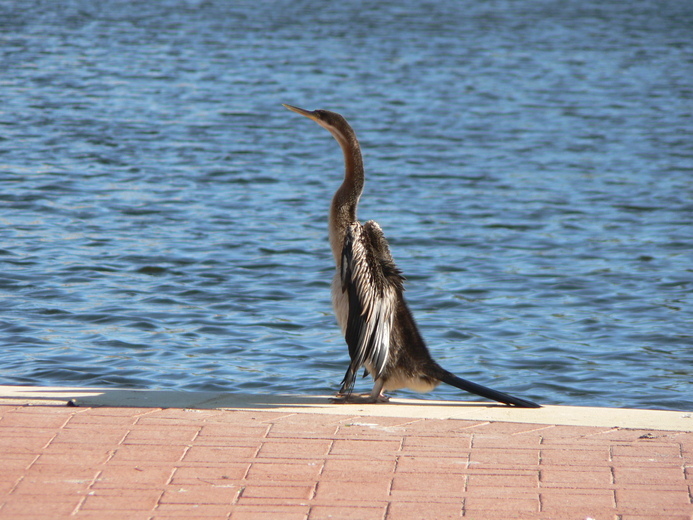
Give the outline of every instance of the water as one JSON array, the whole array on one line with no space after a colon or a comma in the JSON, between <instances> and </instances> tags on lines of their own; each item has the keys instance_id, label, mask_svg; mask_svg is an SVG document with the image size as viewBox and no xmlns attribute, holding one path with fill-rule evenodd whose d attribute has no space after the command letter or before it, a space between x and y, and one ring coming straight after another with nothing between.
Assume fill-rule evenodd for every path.
<instances>
[{"instance_id":1,"label":"water","mask_svg":"<svg viewBox=\"0 0 693 520\"><path fill-rule=\"evenodd\" d=\"M378 219L408 280L407 297L436 359L463 377L545 403L692 410L693 174L693 5L688 0L423 2L243 2L160 0L143 2L0 1L0 301L1 383L255 392L326 393L335 391L347 365L347 352L330 312L329 283L333 269L326 234L326 207L342 176L341 153L330 135L313 123L283 109L281 103L340 111L352 122L363 144L368 178L359 217ZM458 398L457 390L441 386L427 398Z\"/></svg>"}]
</instances>

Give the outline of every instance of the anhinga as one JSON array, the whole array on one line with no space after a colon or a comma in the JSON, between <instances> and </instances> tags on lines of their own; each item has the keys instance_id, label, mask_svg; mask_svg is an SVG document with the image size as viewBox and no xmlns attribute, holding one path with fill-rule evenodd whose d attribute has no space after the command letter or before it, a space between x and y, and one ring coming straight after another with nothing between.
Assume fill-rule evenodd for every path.
<instances>
[{"instance_id":1,"label":"anhinga","mask_svg":"<svg viewBox=\"0 0 693 520\"><path fill-rule=\"evenodd\" d=\"M343 182L333 197L329 218L329 238L337 269L332 284L332 300L335 313L348 345L351 362L343 380L336 402L382 402L388 399L382 392L406 387L421 392L430 391L441 382L496 401L521 407L536 408L536 403L509 395L460 378L445 370L432 359L403 296L403 276L395 264L380 226L374 220L361 224L357 219L356 210L364 185L364 169L360 146L353 129L341 114L323 110L310 111L288 105L283 105L288 109L311 119L330 132L340 145L344 154L345 174ZM370 394L357 397L351 395L357 374L362 366L373 377L374 385Z\"/></svg>"}]
</instances>

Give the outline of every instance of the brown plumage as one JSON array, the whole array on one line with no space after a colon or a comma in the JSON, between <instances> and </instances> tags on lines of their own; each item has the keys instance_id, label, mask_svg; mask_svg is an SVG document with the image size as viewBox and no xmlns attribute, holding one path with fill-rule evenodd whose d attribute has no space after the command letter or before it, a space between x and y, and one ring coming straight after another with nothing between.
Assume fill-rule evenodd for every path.
<instances>
[{"instance_id":1,"label":"brown plumage","mask_svg":"<svg viewBox=\"0 0 693 520\"><path fill-rule=\"evenodd\" d=\"M403 296L403 276L395 264L380 226L374 220L360 224L356 216L357 205L364 186L365 177L360 145L352 128L340 114L324 110L309 111L288 105L283 106L311 119L329 131L341 146L345 162L345 174L343 182L333 197L329 219L329 239L337 268L332 285L332 297L334 310L348 346L351 360L336 400L342 402L376 402L388 400L382 392L406 387L421 392L430 391L442 382L496 401L521 407L539 407L535 403L508 395L460 378L442 368L432 359ZM357 397L351 395L358 372L362 367L373 377L374 385L370 394Z\"/></svg>"}]
</instances>

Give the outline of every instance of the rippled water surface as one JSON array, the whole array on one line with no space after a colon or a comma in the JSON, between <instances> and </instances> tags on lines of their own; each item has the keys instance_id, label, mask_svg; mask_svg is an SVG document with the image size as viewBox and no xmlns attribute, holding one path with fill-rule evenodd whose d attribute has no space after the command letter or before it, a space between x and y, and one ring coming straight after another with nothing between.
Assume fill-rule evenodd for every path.
<instances>
[{"instance_id":1,"label":"rippled water surface","mask_svg":"<svg viewBox=\"0 0 693 520\"><path fill-rule=\"evenodd\" d=\"M341 111L355 127L363 145L368 178L359 217L378 219L408 280L407 297L435 357L460 376L545 403L693 410L693 138L693 4L683 0L380 2L73 1L0 1L0 383L300 393L335 392L347 364L347 350L332 317L328 287L333 269L326 234L326 209L342 175L341 153L330 135L315 124L283 109L281 103ZM428 397L456 398L460 392L443 386Z\"/></svg>"}]
</instances>

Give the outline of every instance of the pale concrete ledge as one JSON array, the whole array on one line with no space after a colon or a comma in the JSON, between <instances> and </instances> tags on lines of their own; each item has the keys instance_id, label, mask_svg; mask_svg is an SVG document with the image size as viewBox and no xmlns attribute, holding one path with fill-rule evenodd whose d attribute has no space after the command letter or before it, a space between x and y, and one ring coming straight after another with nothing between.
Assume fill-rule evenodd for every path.
<instances>
[{"instance_id":1,"label":"pale concrete ledge","mask_svg":"<svg viewBox=\"0 0 693 520\"><path fill-rule=\"evenodd\" d=\"M538 409L520 409L492 403L455 401L440 401L392 398L388 404L331 404L328 396L268 395L235 394L215 392L187 392L152 390L133 390L102 388L0 386L0 405L71 405L87 407L132 407L155 408L267 410L290 413L306 413L430 419L458 419L482 421L579 426L613 427L675 431L693 431L693 411L672 411L562 406L548 406Z\"/></svg>"}]
</instances>

